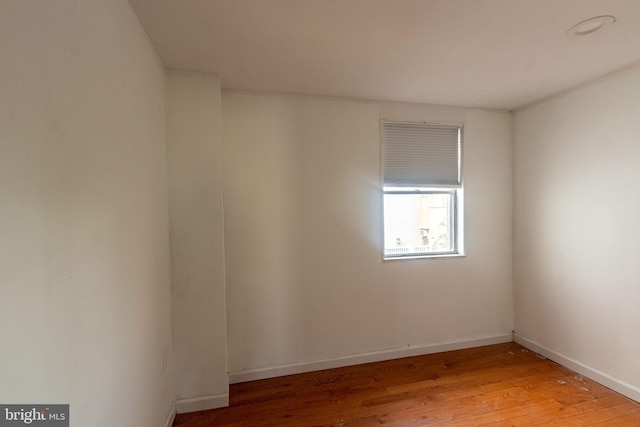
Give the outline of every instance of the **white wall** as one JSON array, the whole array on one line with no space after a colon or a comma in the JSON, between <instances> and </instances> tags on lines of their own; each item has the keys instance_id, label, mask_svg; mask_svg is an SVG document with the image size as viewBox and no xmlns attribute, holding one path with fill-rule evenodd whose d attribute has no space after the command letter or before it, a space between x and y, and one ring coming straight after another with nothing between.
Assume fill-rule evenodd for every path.
<instances>
[{"instance_id":1,"label":"white wall","mask_svg":"<svg viewBox=\"0 0 640 427\"><path fill-rule=\"evenodd\" d=\"M221 107L220 78L215 75L177 72L171 71L167 78L167 138L170 184L172 277L173 295L173 325L176 365L178 412L187 412L228 405L228 387L226 357L226 328L222 188L221 130Z\"/></svg>"},{"instance_id":2,"label":"white wall","mask_svg":"<svg viewBox=\"0 0 640 427\"><path fill-rule=\"evenodd\" d=\"M547 349L551 353L600 373L619 383L628 385L626 392L640 399L640 340L636 339L640 324L640 264L638 256L640 249L640 200L636 194L640 185L640 67L635 67L573 92L515 112L514 127L515 159L515 326L520 336Z\"/></svg>"},{"instance_id":3,"label":"white wall","mask_svg":"<svg viewBox=\"0 0 640 427\"><path fill-rule=\"evenodd\" d=\"M412 104L381 103L227 92L223 94L224 187L229 369L232 374L293 364L304 364L353 355L476 340L485 337L508 336L512 329L511 227L512 181L510 113ZM466 246L466 258L382 262L379 118L456 121L465 123L464 157Z\"/></svg>"},{"instance_id":4,"label":"white wall","mask_svg":"<svg viewBox=\"0 0 640 427\"><path fill-rule=\"evenodd\" d=\"M0 332L0 403L70 403L72 426L158 426L163 424L173 402L173 381L170 369L171 337L168 214L165 138L164 71L127 0L3 0L0 4Z\"/></svg>"}]
</instances>

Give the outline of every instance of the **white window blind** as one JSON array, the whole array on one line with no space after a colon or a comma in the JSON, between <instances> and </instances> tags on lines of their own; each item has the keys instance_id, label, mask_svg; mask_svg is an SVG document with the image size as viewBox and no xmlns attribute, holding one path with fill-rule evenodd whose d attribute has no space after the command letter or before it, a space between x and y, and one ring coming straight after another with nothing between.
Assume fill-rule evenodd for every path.
<instances>
[{"instance_id":1,"label":"white window blind","mask_svg":"<svg viewBox=\"0 0 640 427\"><path fill-rule=\"evenodd\" d=\"M453 125L389 122L383 122L383 173L385 186L408 187L461 186L461 126Z\"/></svg>"}]
</instances>

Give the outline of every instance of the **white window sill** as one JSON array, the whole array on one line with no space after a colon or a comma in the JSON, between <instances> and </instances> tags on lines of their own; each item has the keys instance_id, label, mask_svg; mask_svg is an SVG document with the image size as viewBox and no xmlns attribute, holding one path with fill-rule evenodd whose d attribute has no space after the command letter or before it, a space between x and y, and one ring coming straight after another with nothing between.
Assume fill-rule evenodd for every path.
<instances>
[{"instance_id":1,"label":"white window sill","mask_svg":"<svg viewBox=\"0 0 640 427\"><path fill-rule=\"evenodd\" d=\"M462 253L447 253L445 254L421 255L396 256L394 257L383 257L383 261L385 262L389 261L406 260L431 259L440 259L459 258L466 257L466 254Z\"/></svg>"}]
</instances>

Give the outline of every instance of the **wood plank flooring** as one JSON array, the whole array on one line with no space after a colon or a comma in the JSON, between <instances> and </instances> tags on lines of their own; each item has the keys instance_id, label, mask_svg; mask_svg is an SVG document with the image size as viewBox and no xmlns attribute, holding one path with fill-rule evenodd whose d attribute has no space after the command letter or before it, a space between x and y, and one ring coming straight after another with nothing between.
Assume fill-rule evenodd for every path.
<instances>
[{"instance_id":1,"label":"wood plank flooring","mask_svg":"<svg viewBox=\"0 0 640 427\"><path fill-rule=\"evenodd\" d=\"M376 425L411 426L640 426L640 404L583 377L514 343L509 343L470 349L361 365L230 385L230 407L176 416L174 427L242 426L371 426Z\"/></svg>"}]
</instances>

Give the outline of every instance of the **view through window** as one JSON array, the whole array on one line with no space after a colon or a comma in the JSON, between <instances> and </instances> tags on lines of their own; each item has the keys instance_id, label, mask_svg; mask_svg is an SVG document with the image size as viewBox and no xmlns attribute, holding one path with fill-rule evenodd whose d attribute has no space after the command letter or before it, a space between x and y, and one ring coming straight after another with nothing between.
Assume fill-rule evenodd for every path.
<instances>
[{"instance_id":1,"label":"view through window","mask_svg":"<svg viewBox=\"0 0 640 427\"><path fill-rule=\"evenodd\" d=\"M440 190L420 189L410 192L405 189L385 189L384 200L384 255L387 257L444 253L450 253L455 251L455 234L454 223L455 203L455 190L444 191Z\"/></svg>"}]
</instances>

